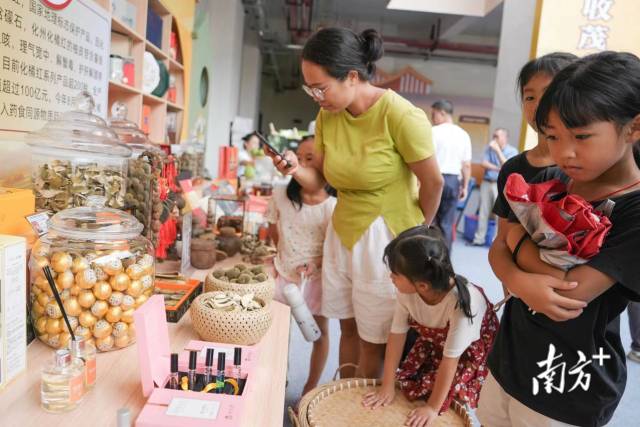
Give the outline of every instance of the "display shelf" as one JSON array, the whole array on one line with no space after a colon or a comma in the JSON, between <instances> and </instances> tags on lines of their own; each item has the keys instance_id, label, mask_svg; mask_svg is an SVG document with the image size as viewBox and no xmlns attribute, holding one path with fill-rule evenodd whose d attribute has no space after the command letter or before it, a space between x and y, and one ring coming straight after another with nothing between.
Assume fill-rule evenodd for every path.
<instances>
[{"instance_id":1,"label":"display shelf","mask_svg":"<svg viewBox=\"0 0 640 427\"><path fill-rule=\"evenodd\" d=\"M140 90L132 86L114 81L109 81L109 92L112 93L112 92L116 95L123 93L141 94Z\"/></svg>"},{"instance_id":2,"label":"display shelf","mask_svg":"<svg viewBox=\"0 0 640 427\"><path fill-rule=\"evenodd\" d=\"M167 112L165 100L160 100L161 102L149 103L150 98L146 95L144 97L143 106L149 106L151 110L149 120L149 131L148 136L150 141L157 144L161 144L165 143L166 135L166 118ZM157 101L160 98L154 97Z\"/></svg>"},{"instance_id":3,"label":"display shelf","mask_svg":"<svg viewBox=\"0 0 640 427\"><path fill-rule=\"evenodd\" d=\"M146 39L145 44L145 49L150 52L159 60L167 60L169 59L169 55L167 53L160 49L152 43Z\"/></svg>"},{"instance_id":4,"label":"display shelf","mask_svg":"<svg viewBox=\"0 0 640 427\"><path fill-rule=\"evenodd\" d=\"M151 94L145 94L147 93L143 94L144 99L144 103L152 105L163 104L163 106L166 102L166 100L164 99Z\"/></svg>"},{"instance_id":5,"label":"display shelf","mask_svg":"<svg viewBox=\"0 0 640 427\"><path fill-rule=\"evenodd\" d=\"M134 64L134 81L132 86L115 81L109 82L109 96L108 100L109 108L118 100L126 104L129 112L127 118L145 130L152 142L160 144L166 143L168 137L167 124L168 113L177 119L175 126L178 141L171 141L179 143L179 137L183 125L185 104L184 83L185 73L180 54L176 60L171 57L170 52L171 31L176 31L176 20L167 7L159 0L126 0L136 8L135 25L131 26L127 24L119 17L112 14L112 40L117 40L118 44L113 45L111 53L132 59ZM168 102L168 93L161 97L143 93L143 72L144 54L148 50L158 61L162 61L175 81L176 95L172 102ZM147 18L149 9L161 18L162 28L162 35L158 39L161 46L156 46L147 39ZM99 4L111 14L111 0L100 0ZM127 52L123 37L130 38L130 53ZM181 52L180 39L178 38L178 51Z\"/></svg>"},{"instance_id":6,"label":"display shelf","mask_svg":"<svg viewBox=\"0 0 640 427\"><path fill-rule=\"evenodd\" d=\"M182 71L184 70L184 66L177 61L172 58L169 58L169 70L172 71Z\"/></svg>"},{"instance_id":7,"label":"display shelf","mask_svg":"<svg viewBox=\"0 0 640 427\"><path fill-rule=\"evenodd\" d=\"M177 111L183 111L184 109L184 107L175 103L173 103L169 101L167 101L167 108L168 110Z\"/></svg>"},{"instance_id":8,"label":"display shelf","mask_svg":"<svg viewBox=\"0 0 640 427\"><path fill-rule=\"evenodd\" d=\"M140 41L144 41L146 39L142 35L116 17L112 15L112 31L116 31L123 34L127 35L134 40Z\"/></svg>"}]
</instances>

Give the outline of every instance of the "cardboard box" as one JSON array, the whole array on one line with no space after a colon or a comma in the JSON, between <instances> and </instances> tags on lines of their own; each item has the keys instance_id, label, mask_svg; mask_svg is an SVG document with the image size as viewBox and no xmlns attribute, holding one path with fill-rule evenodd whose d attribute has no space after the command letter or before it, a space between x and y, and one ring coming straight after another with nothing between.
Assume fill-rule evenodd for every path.
<instances>
[{"instance_id":1,"label":"cardboard box","mask_svg":"<svg viewBox=\"0 0 640 427\"><path fill-rule=\"evenodd\" d=\"M26 369L26 331L27 325L26 302L26 256L27 252L26 239L18 236L0 235L0 390Z\"/></svg>"},{"instance_id":2,"label":"cardboard box","mask_svg":"<svg viewBox=\"0 0 640 427\"><path fill-rule=\"evenodd\" d=\"M136 21L137 9L133 4L126 0L111 0L111 5L112 15L121 20L125 24L131 28L137 31L136 26Z\"/></svg>"},{"instance_id":3,"label":"cardboard box","mask_svg":"<svg viewBox=\"0 0 640 427\"><path fill-rule=\"evenodd\" d=\"M33 244L37 238L36 234L25 217L35 212L35 197L32 190L28 189L20 189L0 187L0 234L14 235L26 238L29 245Z\"/></svg>"},{"instance_id":4,"label":"cardboard box","mask_svg":"<svg viewBox=\"0 0 640 427\"><path fill-rule=\"evenodd\" d=\"M240 396L168 389L164 388L168 380L170 372L170 350L169 334L164 307L164 298L160 295L154 295L134 312L134 320L143 394L148 399L135 423L136 427L230 427L239 425L246 397L254 393L252 377L259 350L256 346L242 346L242 371L246 378L243 392ZM179 370L185 373L188 367L189 350L199 351L197 371L202 373L207 348L215 348L215 361L219 352L226 352L226 368L228 376L231 376L233 360L233 345L198 341L191 341L179 355ZM191 405L195 407L192 416L170 414L171 409L177 407L185 408Z\"/></svg>"},{"instance_id":5,"label":"cardboard box","mask_svg":"<svg viewBox=\"0 0 640 427\"><path fill-rule=\"evenodd\" d=\"M199 295L202 293L203 283L195 279L190 279L185 284L177 283L155 279L155 287L157 290L170 291L176 292L181 290L185 292L181 299L174 304L168 304L168 300L165 304L166 318L168 322L177 323L188 310L192 301Z\"/></svg>"}]
</instances>

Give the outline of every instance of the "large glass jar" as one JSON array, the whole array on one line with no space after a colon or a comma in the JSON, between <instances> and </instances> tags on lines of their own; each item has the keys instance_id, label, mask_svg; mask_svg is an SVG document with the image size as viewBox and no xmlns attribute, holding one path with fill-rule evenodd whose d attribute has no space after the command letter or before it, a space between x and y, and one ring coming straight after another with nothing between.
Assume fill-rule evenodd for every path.
<instances>
[{"instance_id":1,"label":"large glass jar","mask_svg":"<svg viewBox=\"0 0 640 427\"><path fill-rule=\"evenodd\" d=\"M68 345L70 334L42 269L46 265L50 266L74 334L94 343L99 352L126 347L135 341L135 330L133 322L133 312L154 293L155 260L151 243L141 235L142 225L136 218L123 211L104 207L104 197L90 196L86 207L71 208L55 214L49 221L49 231L34 246L29 263L31 283L30 296L32 323L40 340L55 348L64 348Z\"/></svg>"},{"instance_id":2,"label":"large glass jar","mask_svg":"<svg viewBox=\"0 0 640 427\"><path fill-rule=\"evenodd\" d=\"M161 197L161 190L163 182L163 174L169 161L166 154L160 149L149 142L146 136L135 123L127 120L127 108L122 102L115 102L112 107L110 125L121 141L132 149L132 156L128 162L128 181L125 199L125 210L133 214L143 225L143 235L151 240L153 244L157 245L161 224L160 220L163 209L163 201Z\"/></svg>"},{"instance_id":3,"label":"large glass jar","mask_svg":"<svg viewBox=\"0 0 640 427\"><path fill-rule=\"evenodd\" d=\"M127 162L131 154L131 149L119 141L116 134L108 128L104 120L93 114L94 102L91 96L86 92L82 92L75 98L76 109L63 114L61 119L48 122L38 131L28 135L27 141L32 151L32 181L36 198L36 208L54 213L73 207L83 206L90 195L105 196L107 206L118 209L123 208L126 190Z\"/></svg>"}]
</instances>

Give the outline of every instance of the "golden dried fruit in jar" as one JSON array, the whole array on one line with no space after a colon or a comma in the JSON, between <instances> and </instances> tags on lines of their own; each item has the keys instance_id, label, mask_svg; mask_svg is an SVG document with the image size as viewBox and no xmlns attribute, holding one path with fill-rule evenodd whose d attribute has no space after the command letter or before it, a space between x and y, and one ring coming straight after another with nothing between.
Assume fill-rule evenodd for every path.
<instances>
[{"instance_id":1,"label":"golden dried fruit in jar","mask_svg":"<svg viewBox=\"0 0 640 427\"><path fill-rule=\"evenodd\" d=\"M55 252L52 256L50 261L51 267L56 273L61 273L71 268L73 261L71 255L65 252Z\"/></svg>"}]
</instances>

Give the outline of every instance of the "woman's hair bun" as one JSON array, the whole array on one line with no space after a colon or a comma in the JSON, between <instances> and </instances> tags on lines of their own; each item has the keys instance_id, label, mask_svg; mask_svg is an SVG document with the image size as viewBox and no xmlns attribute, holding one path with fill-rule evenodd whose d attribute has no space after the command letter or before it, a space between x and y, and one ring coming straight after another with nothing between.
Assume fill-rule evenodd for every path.
<instances>
[{"instance_id":1,"label":"woman's hair bun","mask_svg":"<svg viewBox=\"0 0 640 427\"><path fill-rule=\"evenodd\" d=\"M383 40L375 29L365 29L360 35L362 42L362 49L364 57L367 63L371 63L372 64L378 60L382 57L384 52L383 45Z\"/></svg>"}]
</instances>

